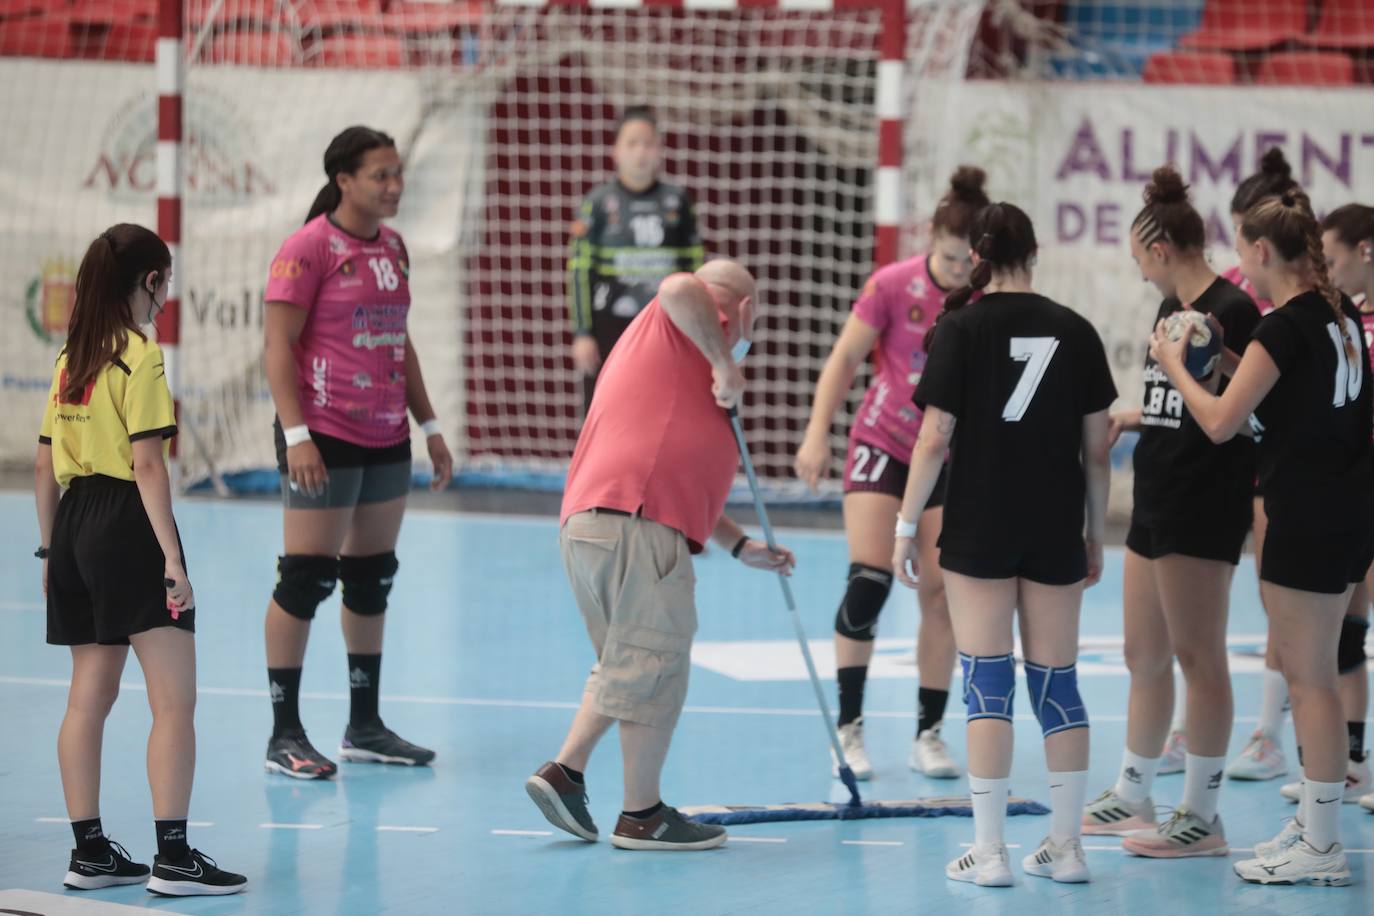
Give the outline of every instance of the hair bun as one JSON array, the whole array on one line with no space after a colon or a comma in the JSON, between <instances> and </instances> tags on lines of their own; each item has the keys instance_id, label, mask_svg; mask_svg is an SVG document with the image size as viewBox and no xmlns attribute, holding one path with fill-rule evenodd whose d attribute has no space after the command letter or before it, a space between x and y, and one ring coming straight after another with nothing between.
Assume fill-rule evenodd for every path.
<instances>
[{"instance_id":1,"label":"hair bun","mask_svg":"<svg viewBox=\"0 0 1374 916\"><path fill-rule=\"evenodd\" d=\"M1184 203L1188 201L1188 186L1177 169L1170 164L1155 169L1152 175L1152 179L1144 191L1145 204L1167 204Z\"/></svg>"},{"instance_id":2,"label":"hair bun","mask_svg":"<svg viewBox=\"0 0 1374 916\"><path fill-rule=\"evenodd\" d=\"M1292 168L1281 149L1277 147L1272 147L1262 156L1260 164L1260 170L1263 174L1281 177L1288 180L1292 175Z\"/></svg>"},{"instance_id":3,"label":"hair bun","mask_svg":"<svg viewBox=\"0 0 1374 916\"><path fill-rule=\"evenodd\" d=\"M984 170L976 166L964 164L958 167L950 178L950 192L952 196L963 202L981 206L986 205L989 201L984 189L986 182L986 174Z\"/></svg>"}]
</instances>

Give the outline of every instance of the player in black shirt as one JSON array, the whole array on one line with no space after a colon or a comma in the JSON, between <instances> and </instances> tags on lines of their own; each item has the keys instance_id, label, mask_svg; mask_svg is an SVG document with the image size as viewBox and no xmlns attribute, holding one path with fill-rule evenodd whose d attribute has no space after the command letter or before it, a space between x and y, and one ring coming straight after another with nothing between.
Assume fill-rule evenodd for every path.
<instances>
[{"instance_id":1,"label":"player in black shirt","mask_svg":"<svg viewBox=\"0 0 1374 916\"><path fill-rule=\"evenodd\" d=\"M1084 833L1124 835L1123 847L1133 854L1159 858L1225 855L1228 849L1216 805L1234 715L1226 641L1230 584L1251 524L1255 460L1253 440L1241 436L1219 446L1208 439L1185 408L1181 397L1152 357L1146 356L1143 405L1113 417L1113 432L1125 427L1141 433L1134 454L1134 500L1124 568L1125 657L1131 674L1126 746L1117 782L1084 809ZM1186 308L1208 316L1217 324L1227 349L1243 352L1261 316L1252 299L1228 280L1218 277L1205 260L1205 226L1178 171L1169 165L1156 169L1130 233L1131 252L1144 277L1165 295L1157 321ZM1174 704L1173 658L1177 656L1187 685L1187 750L1183 799L1167 822L1157 825L1150 789L1160 766ZM1219 364L1202 381L1209 391L1224 385Z\"/></svg>"},{"instance_id":2,"label":"player in black shirt","mask_svg":"<svg viewBox=\"0 0 1374 916\"><path fill-rule=\"evenodd\" d=\"M1044 732L1053 814L1050 835L1022 864L1027 873L1073 884L1089 878L1079 833L1088 761L1088 721L1075 676L1082 588L1100 578L1109 474L1108 409L1116 394L1102 343L1093 326L1076 313L1032 291L1031 268L1037 249L1032 223L1021 209L1005 203L988 206L973 222L975 266L969 285L951 293L927 343L928 361L912 400L926 412L912 460L896 534L894 574L914 588L918 554L914 525L934 487L947 449L950 454L940 561L964 677L964 696L968 709L969 778L976 832L974 848L946 866L949 879L1002 887L1012 883L1003 836L1012 753L1013 623L1018 611L1030 703ZM986 293L968 305L975 289Z\"/></svg>"},{"instance_id":3,"label":"player in black shirt","mask_svg":"<svg viewBox=\"0 0 1374 916\"><path fill-rule=\"evenodd\" d=\"M684 190L658 179L664 151L653 113L648 107L637 106L626 109L618 126L613 154L618 177L593 189L582 202L572 226L568 270L568 303L574 336L572 354L575 367L584 376L584 394L588 405L601 364L631 321L655 297L660 282L672 272L693 272L703 265L704 253L691 197Z\"/></svg>"},{"instance_id":4,"label":"player in black shirt","mask_svg":"<svg viewBox=\"0 0 1374 916\"><path fill-rule=\"evenodd\" d=\"M1305 779L1300 810L1274 841L1256 845L1256 858L1236 863L1235 870L1245 880L1258 883L1348 884L1351 875L1339 835L1338 815L1345 787L1346 745L1336 679L1338 636L1354 583L1361 581L1374 556L1374 416L1367 349L1354 305L1331 285L1321 247L1320 229L1305 193L1296 189L1256 205L1246 213L1236 242L1242 270L1260 296L1283 304L1261 321L1226 391L1215 396L1191 377L1183 364L1185 341L1168 342L1161 323L1151 340L1151 351L1202 430L1215 442L1225 442L1237 434L1253 414L1257 417L1259 482L1268 522L1260 574L1271 634L1291 696Z\"/></svg>"}]
</instances>

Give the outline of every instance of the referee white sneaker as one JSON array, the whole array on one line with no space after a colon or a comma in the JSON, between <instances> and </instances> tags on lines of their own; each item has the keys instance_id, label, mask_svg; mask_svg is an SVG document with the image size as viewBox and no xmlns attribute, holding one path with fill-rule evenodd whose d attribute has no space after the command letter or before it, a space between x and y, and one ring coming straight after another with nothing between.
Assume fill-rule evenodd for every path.
<instances>
[{"instance_id":1,"label":"referee white sneaker","mask_svg":"<svg viewBox=\"0 0 1374 916\"><path fill-rule=\"evenodd\" d=\"M873 769L865 748L863 732L863 718L861 717L852 722L838 727L838 735L846 762L857 780L868 780L872 777ZM839 764L836 760L832 767L832 776L839 777ZM832 761L835 754L832 749Z\"/></svg>"},{"instance_id":2,"label":"referee white sneaker","mask_svg":"<svg viewBox=\"0 0 1374 916\"><path fill-rule=\"evenodd\" d=\"M1370 793L1372 787L1371 770L1368 761L1357 762L1349 760L1343 796L1343 804L1360 804L1362 797ZM1302 793L1302 780L1283 785L1279 791L1283 797L1293 803L1300 803Z\"/></svg>"},{"instance_id":3,"label":"referee white sneaker","mask_svg":"<svg viewBox=\"0 0 1374 916\"><path fill-rule=\"evenodd\" d=\"M1006 846L1002 844L985 848L975 846L948 864L945 870L947 878L986 887L1008 887L1013 885L1014 879L1009 867L1009 860Z\"/></svg>"},{"instance_id":4,"label":"referee white sneaker","mask_svg":"<svg viewBox=\"0 0 1374 916\"><path fill-rule=\"evenodd\" d=\"M914 740L908 762L910 769L931 778L942 779L954 779L962 775L962 770L949 753L948 747L941 737L940 732L942 723L938 723L931 728L921 732Z\"/></svg>"},{"instance_id":5,"label":"referee white sneaker","mask_svg":"<svg viewBox=\"0 0 1374 916\"><path fill-rule=\"evenodd\" d=\"M1285 754L1277 736L1263 730L1256 730L1238 756L1228 763L1224 771L1227 778L1242 781L1265 781L1286 775L1288 768Z\"/></svg>"},{"instance_id":6,"label":"referee white sneaker","mask_svg":"<svg viewBox=\"0 0 1374 916\"><path fill-rule=\"evenodd\" d=\"M1023 869L1027 874L1040 877L1048 877L1059 883L1085 883L1091 880L1081 840L1076 836L1060 846L1047 836L1041 843L1035 852L1023 859Z\"/></svg>"},{"instance_id":7,"label":"referee white sneaker","mask_svg":"<svg viewBox=\"0 0 1374 916\"><path fill-rule=\"evenodd\" d=\"M1233 866L1236 874L1247 882L1262 884L1332 886L1344 886L1350 883L1351 873L1342 844L1334 843L1325 851L1316 850L1302 837L1269 856L1240 861Z\"/></svg>"}]
</instances>

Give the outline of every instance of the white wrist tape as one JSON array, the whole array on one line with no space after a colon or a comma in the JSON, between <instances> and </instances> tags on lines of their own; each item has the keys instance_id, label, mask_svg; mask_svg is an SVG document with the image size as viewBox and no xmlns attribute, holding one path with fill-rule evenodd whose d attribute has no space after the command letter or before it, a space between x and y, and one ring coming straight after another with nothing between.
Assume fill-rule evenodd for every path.
<instances>
[{"instance_id":1,"label":"white wrist tape","mask_svg":"<svg viewBox=\"0 0 1374 916\"><path fill-rule=\"evenodd\" d=\"M898 514L895 530L895 536L899 538L915 538L917 530L917 524L914 522L908 522Z\"/></svg>"},{"instance_id":2,"label":"white wrist tape","mask_svg":"<svg viewBox=\"0 0 1374 916\"><path fill-rule=\"evenodd\" d=\"M306 425L298 425L283 430L285 442L288 448L311 440L310 431Z\"/></svg>"},{"instance_id":3,"label":"white wrist tape","mask_svg":"<svg viewBox=\"0 0 1374 916\"><path fill-rule=\"evenodd\" d=\"M421 430L425 436L427 438L441 434L440 422L436 419L431 419L421 424Z\"/></svg>"}]
</instances>

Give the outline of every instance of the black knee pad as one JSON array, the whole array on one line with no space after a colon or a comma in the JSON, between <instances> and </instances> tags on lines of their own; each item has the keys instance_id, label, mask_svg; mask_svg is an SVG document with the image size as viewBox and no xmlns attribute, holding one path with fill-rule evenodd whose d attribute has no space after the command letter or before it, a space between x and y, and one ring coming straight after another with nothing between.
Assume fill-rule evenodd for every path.
<instances>
[{"instance_id":1,"label":"black knee pad","mask_svg":"<svg viewBox=\"0 0 1374 916\"><path fill-rule=\"evenodd\" d=\"M1346 616L1343 620L1339 640L1337 665L1338 673L1343 674L1362 669L1366 662L1365 642L1370 622L1361 618Z\"/></svg>"},{"instance_id":2,"label":"black knee pad","mask_svg":"<svg viewBox=\"0 0 1374 916\"><path fill-rule=\"evenodd\" d=\"M273 594L274 601L289 615L307 621L313 619L319 604L328 598L334 590L339 574L339 561L337 557L308 555L286 555L279 557L278 570L278 581Z\"/></svg>"},{"instance_id":3,"label":"black knee pad","mask_svg":"<svg viewBox=\"0 0 1374 916\"><path fill-rule=\"evenodd\" d=\"M870 641L874 640L877 620L892 586L893 574L889 571L861 564L850 564L846 593L837 613L834 630L840 635L858 641Z\"/></svg>"},{"instance_id":4,"label":"black knee pad","mask_svg":"<svg viewBox=\"0 0 1374 916\"><path fill-rule=\"evenodd\" d=\"M355 613L365 616L377 616L386 612L388 597L399 565L394 551L366 556L343 556L339 558L339 570L342 583L342 598L344 606Z\"/></svg>"}]
</instances>

